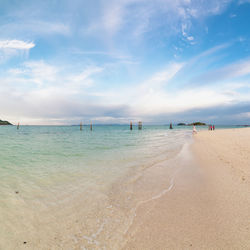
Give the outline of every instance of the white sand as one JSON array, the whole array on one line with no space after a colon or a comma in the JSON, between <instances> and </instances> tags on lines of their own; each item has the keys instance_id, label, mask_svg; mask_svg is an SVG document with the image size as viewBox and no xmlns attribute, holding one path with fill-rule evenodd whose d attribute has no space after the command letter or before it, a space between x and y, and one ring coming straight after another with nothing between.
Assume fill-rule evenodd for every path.
<instances>
[{"instance_id":1,"label":"white sand","mask_svg":"<svg viewBox=\"0 0 250 250\"><path fill-rule=\"evenodd\" d=\"M137 211L137 216L127 235L127 243L124 249L250 249L250 128L208 131L200 132L194 136L194 143L192 146L192 151L195 157L195 162L189 161L180 173L176 176L174 188L164 196L150 203L146 204Z\"/></svg>"}]
</instances>

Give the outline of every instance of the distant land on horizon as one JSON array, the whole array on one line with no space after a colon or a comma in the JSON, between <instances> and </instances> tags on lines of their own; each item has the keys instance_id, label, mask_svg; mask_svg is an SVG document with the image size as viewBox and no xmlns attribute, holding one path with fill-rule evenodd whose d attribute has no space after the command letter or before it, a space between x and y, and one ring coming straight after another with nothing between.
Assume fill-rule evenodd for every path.
<instances>
[{"instance_id":1,"label":"distant land on horizon","mask_svg":"<svg viewBox=\"0 0 250 250\"><path fill-rule=\"evenodd\" d=\"M189 124L183 123L178 123L177 126L193 126L191 125L200 126L206 126L207 124L206 123L198 122L194 122Z\"/></svg>"},{"instance_id":2,"label":"distant land on horizon","mask_svg":"<svg viewBox=\"0 0 250 250\"><path fill-rule=\"evenodd\" d=\"M10 123L11 122L0 120L0 125L14 125Z\"/></svg>"}]
</instances>

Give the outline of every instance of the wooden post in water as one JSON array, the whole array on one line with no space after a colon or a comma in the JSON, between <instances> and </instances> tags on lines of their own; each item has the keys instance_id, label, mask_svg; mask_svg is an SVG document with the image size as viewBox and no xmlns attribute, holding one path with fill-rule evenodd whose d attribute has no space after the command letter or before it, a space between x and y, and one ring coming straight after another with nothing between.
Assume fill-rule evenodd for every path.
<instances>
[{"instance_id":1,"label":"wooden post in water","mask_svg":"<svg viewBox=\"0 0 250 250\"><path fill-rule=\"evenodd\" d=\"M138 129L141 130L142 128L142 122L140 120L138 123Z\"/></svg>"},{"instance_id":2,"label":"wooden post in water","mask_svg":"<svg viewBox=\"0 0 250 250\"><path fill-rule=\"evenodd\" d=\"M83 126L81 121L80 124L80 131L82 131L82 126Z\"/></svg>"},{"instance_id":3,"label":"wooden post in water","mask_svg":"<svg viewBox=\"0 0 250 250\"><path fill-rule=\"evenodd\" d=\"M132 130L133 129L132 120L130 123L130 130Z\"/></svg>"},{"instance_id":4,"label":"wooden post in water","mask_svg":"<svg viewBox=\"0 0 250 250\"><path fill-rule=\"evenodd\" d=\"M92 121L90 125L90 129L92 132Z\"/></svg>"},{"instance_id":5,"label":"wooden post in water","mask_svg":"<svg viewBox=\"0 0 250 250\"><path fill-rule=\"evenodd\" d=\"M18 121L17 130L18 130L20 126L19 122Z\"/></svg>"}]
</instances>

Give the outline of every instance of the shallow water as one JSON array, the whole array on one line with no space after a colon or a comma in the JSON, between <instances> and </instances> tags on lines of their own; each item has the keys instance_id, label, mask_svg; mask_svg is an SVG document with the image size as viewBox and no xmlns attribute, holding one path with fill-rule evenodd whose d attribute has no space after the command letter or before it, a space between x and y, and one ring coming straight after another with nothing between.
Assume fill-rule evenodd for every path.
<instances>
[{"instance_id":1,"label":"shallow water","mask_svg":"<svg viewBox=\"0 0 250 250\"><path fill-rule=\"evenodd\" d=\"M173 186L174 176L179 169L177 159L186 144L192 140L192 127L181 127L170 131L167 126L144 126L140 132L135 126L133 131L130 131L128 126L95 126L91 132L88 127L84 126L81 132L77 126L23 126L18 130L13 126L0 127L1 146L0 155L0 249L19 249L23 247L33 249L118 249L122 247L125 235L133 222L138 207L151 200L156 199L170 190Z\"/></svg>"}]
</instances>

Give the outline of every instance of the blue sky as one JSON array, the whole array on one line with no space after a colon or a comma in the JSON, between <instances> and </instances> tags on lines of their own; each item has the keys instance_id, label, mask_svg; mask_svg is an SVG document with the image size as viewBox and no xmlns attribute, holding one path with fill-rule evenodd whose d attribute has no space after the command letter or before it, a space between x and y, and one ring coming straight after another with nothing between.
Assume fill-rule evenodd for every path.
<instances>
[{"instance_id":1,"label":"blue sky","mask_svg":"<svg viewBox=\"0 0 250 250\"><path fill-rule=\"evenodd\" d=\"M171 122L190 122L196 120L218 124L246 124L250 122L250 0L212 0L208 1L190 0L91 0L10 1L0 0L0 119L5 119L14 123L31 124L75 124L81 121L88 123L125 123L141 120L145 123L165 124Z\"/></svg>"}]
</instances>

